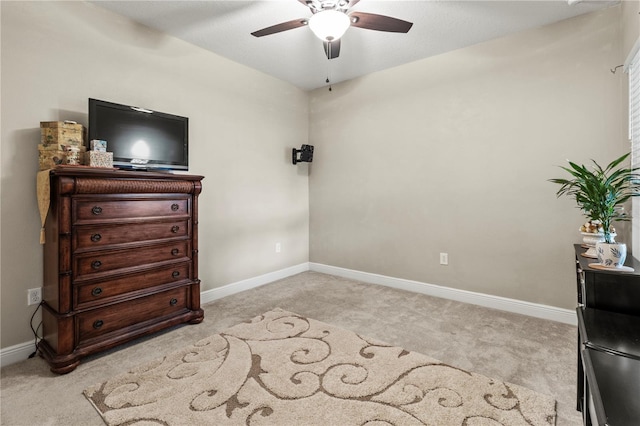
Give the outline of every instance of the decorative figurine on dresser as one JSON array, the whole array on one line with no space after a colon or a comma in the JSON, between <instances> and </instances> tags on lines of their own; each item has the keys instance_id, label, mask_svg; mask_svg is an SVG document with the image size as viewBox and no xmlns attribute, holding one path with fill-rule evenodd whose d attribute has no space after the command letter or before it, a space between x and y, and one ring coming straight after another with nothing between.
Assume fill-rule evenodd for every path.
<instances>
[{"instance_id":1,"label":"decorative figurine on dresser","mask_svg":"<svg viewBox=\"0 0 640 426\"><path fill-rule=\"evenodd\" d=\"M204 311L200 308L200 282L198 278L198 196L201 191L202 176L67 166L59 166L49 171L50 197L44 237L43 338L39 344L39 351L55 373L68 373L76 368L81 358L142 336L182 323L201 323Z\"/></svg>"}]
</instances>

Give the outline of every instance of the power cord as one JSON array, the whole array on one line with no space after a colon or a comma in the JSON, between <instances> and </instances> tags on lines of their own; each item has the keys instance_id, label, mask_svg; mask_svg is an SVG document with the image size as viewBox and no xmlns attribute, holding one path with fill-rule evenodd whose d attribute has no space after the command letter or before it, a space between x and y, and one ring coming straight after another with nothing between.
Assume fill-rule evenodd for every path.
<instances>
[{"instance_id":1,"label":"power cord","mask_svg":"<svg viewBox=\"0 0 640 426\"><path fill-rule=\"evenodd\" d=\"M45 301L41 301L38 305L31 317L30 322L30 326L34 336L35 351L29 355L28 359L32 358L37 354L38 350L38 346L39 340L43 340L41 339L43 338L38 336L38 332L40 329L42 325L42 320L34 330L33 321L34 319L36 314L41 307L44 302Z\"/></svg>"}]
</instances>

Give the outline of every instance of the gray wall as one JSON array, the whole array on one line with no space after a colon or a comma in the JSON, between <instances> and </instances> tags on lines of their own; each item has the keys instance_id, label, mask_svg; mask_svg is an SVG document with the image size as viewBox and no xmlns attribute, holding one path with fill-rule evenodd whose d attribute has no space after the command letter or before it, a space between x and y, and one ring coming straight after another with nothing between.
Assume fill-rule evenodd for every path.
<instances>
[{"instance_id":1,"label":"gray wall","mask_svg":"<svg viewBox=\"0 0 640 426\"><path fill-rule=\"evenodd\" d=\"M39 244L39 219L35 191L35 177L38 169L37 148L40 137L39 122L69 119L87 125L87 98L92 97L188 116L190 120L190 173L205 175L200 201L199 264L203 291L308 261L308 178L304 167L294 167L290 162L290 148L308 142L308 94L290 85L191 45L140 26L91 4L82 2L2 2L2 115L1 146L2 150L1 271L1 347L7 347L32 340L28 322L35 307L27 307L26 289L42 286L42 248ZM282 243L282 253L275 254L275 242Z\"/></svg>"},{"instance_id":2,"label":"gray wall","mask_svg":"<svg viewBox=\"0 0 640 426\"><path fill-rule=\"evenodd\" d=\"M333 86L332 92L320 88L311 93L310 142L317 147L310 175L310 258L313 262L571 309L576 303L572 244L581 240L577 230L584 220L570 199L555 199L556 187L546 180L562 174L556 166L569 159L583 163L591 158L607 163L629 149L622 124L624 73L612 74L609 69L621 63L619 6L603 11L466 48ZM439 266L439 252L449 253L449 266Z\"/></svg>"}]
</instances>

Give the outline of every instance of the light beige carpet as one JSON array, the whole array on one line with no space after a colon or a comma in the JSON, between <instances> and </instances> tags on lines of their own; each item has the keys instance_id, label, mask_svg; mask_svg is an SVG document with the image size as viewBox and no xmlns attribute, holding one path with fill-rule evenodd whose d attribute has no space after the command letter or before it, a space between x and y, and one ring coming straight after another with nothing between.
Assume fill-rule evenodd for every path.
<instances>
[{"instance_id":1,"label":"light beige carpet","mask_svg":"<svg viewBox=\"0 0 640 426\"><path fill-rule=\"evenodd\" d=\"M555 399L519 386L506 383L446 365L432 358L383 343L291 312L275 309L165 357L86 389L84 393L109 425L205 425L432 425L436 426L457 425L477 426L484 425L555 425Z\"/></svg>"}]
</instances>

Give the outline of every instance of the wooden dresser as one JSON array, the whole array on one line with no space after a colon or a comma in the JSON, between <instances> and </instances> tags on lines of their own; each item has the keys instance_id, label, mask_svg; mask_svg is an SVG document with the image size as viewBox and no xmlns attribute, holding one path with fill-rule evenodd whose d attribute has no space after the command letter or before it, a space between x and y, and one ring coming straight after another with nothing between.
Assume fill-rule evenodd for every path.
<instances>
[{"instance_id":1,"label":"wooden dresser","mask_svg":"<svg viewBox=\"0 0 640 426\"><path fill-rule=\"evenodd\" d=\"M50 171L50 206L45 228L43 307L43 339L39 345L40 352L55 373L68 373L77 367L81 358L144 335L185 322L198 323L203 320L203 311L200 307L200 282L198 278L198 196L201 191L201 176L63 166Z\"/></svg>"}]
</instances>

